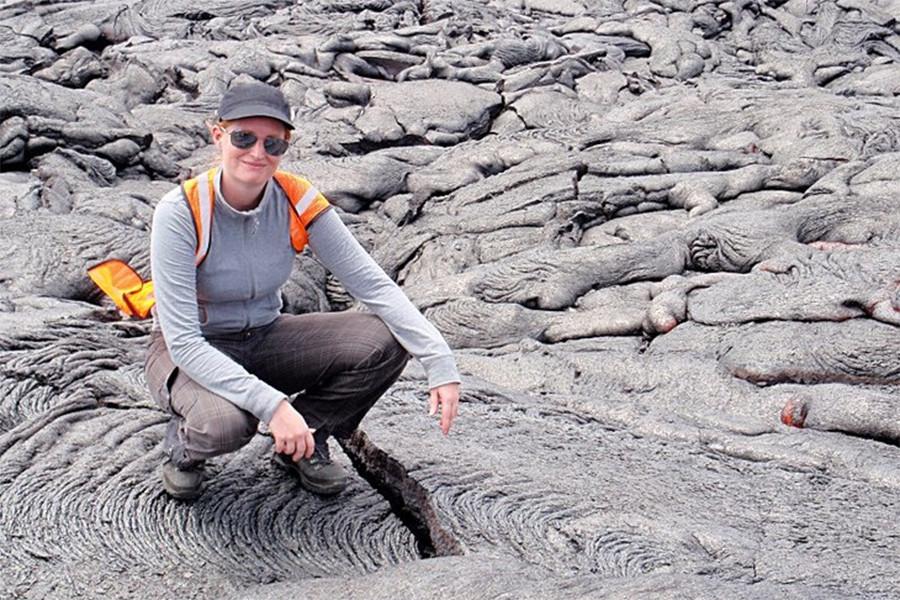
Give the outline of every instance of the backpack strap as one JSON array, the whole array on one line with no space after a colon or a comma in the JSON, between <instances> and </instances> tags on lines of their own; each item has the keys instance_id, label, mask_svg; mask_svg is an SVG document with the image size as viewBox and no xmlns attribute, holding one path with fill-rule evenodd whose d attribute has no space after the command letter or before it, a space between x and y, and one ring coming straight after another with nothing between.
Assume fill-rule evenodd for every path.
<instances>
[{"instance_id":1,"label":"backpack strap","mask_svg":"<svg viewBox=\"0 0 900 600\"><path fill-rule=\"evenodd\" d=\"M308 242L307 228L318 216L330 207L330 203L309 181L302 177L283 171L277 171L274 175L275 180L285 193L292 208L290 229L292 246L297 253L301 252Z\"/></svg>"},{"instance_id":2,"label":"backpack strap","mask_svg":"<svg viewBox=\"0 0 900 600\"><path fill-rule=\"evenodd\" d=\"M204 173L183 183L182 191L191 211L197 237L197 243L195 253L195 265L199 266L205 259L209 251L211 240L211 230L215 199L214 186L215 169L210 169Z\"/></svg>"}]
</instances>

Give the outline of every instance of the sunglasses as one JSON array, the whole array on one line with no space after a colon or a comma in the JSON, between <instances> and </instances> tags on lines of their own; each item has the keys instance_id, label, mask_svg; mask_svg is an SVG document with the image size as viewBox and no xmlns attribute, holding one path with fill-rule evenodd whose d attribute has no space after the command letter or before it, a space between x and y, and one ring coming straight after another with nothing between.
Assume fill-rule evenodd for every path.
<instances>
[{"instance_id":1,"label":"sunglasses","mask_svg":"<svg viewBox=\"0 0 900 600\"><path fill-rule=\"evenodd\" d=\"M239 149L245 150L254 146L258 142L258 137L256 134L238 129L229 132L229 131L222 129L223 132L229 134L230 141L233 146ZM266 153L272 156L282 156L287 150L290 144L286 139L270 136L264 139L263 143L263 147Z\"/></svg>"}]
</instances>

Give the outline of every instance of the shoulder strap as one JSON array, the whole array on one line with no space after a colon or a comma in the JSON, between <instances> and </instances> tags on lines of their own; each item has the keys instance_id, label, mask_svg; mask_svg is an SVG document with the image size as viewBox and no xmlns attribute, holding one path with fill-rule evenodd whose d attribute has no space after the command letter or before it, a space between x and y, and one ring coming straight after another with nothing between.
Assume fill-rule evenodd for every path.
<instances>
[{"instance_id":1,"label":"shoulder strap","mask_svg":"<svg viewBox=\"0 0 900 600\"><path fill-rule=\"evenodd\" d=\"M199 266L206 257L209 251L211 239L211 229L215 198L214 189L214 183L215 169L211 169L202 174L185 182L182 186L182 191L191 211L197 237L197 244L195 252L195 265Z\"/></svg>"},{"instance_id":2,"label":"shoulder strap","mask_svg":"<svg viewBox=\"0 0 900 600\"><path fill-rule=\"evenodd\" d=\"M330 204L324 196L305 178L283 171L277 171L274 176L276 181L284 191L292 209L291 216L291 240L294 251L300 253L308 242L307 228L317 216L329 208Z\"/></svg>"}]
</instances>

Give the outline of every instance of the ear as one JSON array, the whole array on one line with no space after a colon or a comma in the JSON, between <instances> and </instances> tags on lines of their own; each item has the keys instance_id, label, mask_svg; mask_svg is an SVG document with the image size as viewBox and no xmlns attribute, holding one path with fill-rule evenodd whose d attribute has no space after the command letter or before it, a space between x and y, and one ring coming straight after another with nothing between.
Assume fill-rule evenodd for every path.
<instances>
[{"instance_id":1,"label":"ear","mask_svg":"<svg viewBox=\"0 0 900 600\"><path fill-rule=\"evenodd\" d=\"M223 134L221 129L216 122L208 122L207 125L209 132L213 142L217 144L220 140Z\"/></svg>"}]
</instances>

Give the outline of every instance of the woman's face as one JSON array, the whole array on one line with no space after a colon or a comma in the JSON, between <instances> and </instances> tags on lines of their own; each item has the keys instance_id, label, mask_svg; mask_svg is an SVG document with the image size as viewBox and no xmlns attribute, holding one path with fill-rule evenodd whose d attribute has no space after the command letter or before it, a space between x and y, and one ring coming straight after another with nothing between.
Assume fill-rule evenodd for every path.
<instances>
[{"instance_id":1,"label":"woman's face","mask_svg":"<svg viewBox=\"0 0 900 600\"><path fill-rule=\"evenodd\" d=\"M230 181L245 186L263 186L273 176L279 165L282 156L269 155L264 148L265 140L270 137L287 140L289 136L287 128L280 121L267 117L250 117L231 121L224 127L216 125L212 130L213 141L218 146L221 153L223 173ZM231 134L236 131L252 134L256 136L256 141L249 148L243 149L237 147L232 143Z\"/></svg>"}]
</instances>

